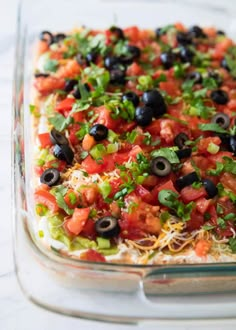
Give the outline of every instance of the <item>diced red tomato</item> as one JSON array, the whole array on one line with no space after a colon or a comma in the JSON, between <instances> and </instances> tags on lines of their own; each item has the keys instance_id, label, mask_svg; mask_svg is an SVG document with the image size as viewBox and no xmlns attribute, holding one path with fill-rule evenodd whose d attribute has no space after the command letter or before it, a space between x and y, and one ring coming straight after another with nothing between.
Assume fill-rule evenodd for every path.
<instances>
[{"instance_id":1,"label":"diced red tomato","mask_svg":"<svg viewBox=\"0 0 236 330\"><path fill-rule=\"evenodd\" d=\"M91 219L89 218L85 224L80 234L83 236L94 240L96 238L97 234L95 230L95 222Z\"/></svg>"},{"instance_id":2,"label":"diced red tomato","mask_svg":"<svg viewBox=\"0 0 236 330\"><path fill-rule=\"evenodd\" d=\"M161 81L159 85L160 89L166 91L167 93L168 94L172 96L176 96L178 93L178 88L176 84L176 82L170 80L168 81L162 82Z\"/></svg>"},{"instance_id":3,"label":"diced red tomato","mask_svg":"<svg viewBox=\"0 0 236 330\"><path fill-rule=\"evenodd\" d=\"M98 195L98 188L96 184L93 184L93 185L82 187L81 186L80 191L82 195L83 200L85 204L85 205L90 206L96 202Z\"/></svg>"},{"instance_id":4,"label":"diced red tomato","mask_svg":"<svg viewBox=\"0 0 236 330\"><path fill-rule=\"evenodd\" d=\"M201 152L207 152L208 147L210 143L212 143L219 146L221 143L221 141L219 137L206 137L208 138L204 138L200 139L199 143L198 144L198 151Z\"/></svg>"},{"instance_id":5,"label":"diced red tomato","mask_svg":"<svg viewBox=\"0 0 236 330\"><path fill-rule=\"evenodd\" d=\"M180 193L181 199L182 199L184 203L188 203L195 200L206 196L207 195L206 191L204 187L202 187L198 189L196 189L191 186L187 186L182 189Z\"/></svg>"},{"instance_id":6,"label":"diced red tomato","mask_svg":"<svg viewBox=\"0 0 236 330\"><path fill-rule=\"evenodd\" d=\"M44 164L43 168L44 170L50 168L54 168L58 169L59 172L63 172L65 169L67 165L68 164L64 161L58 159L54 159L54 160L49 161Z\"/></svg>"},{"instance_id":7,"label":"diced red tomato","mask_svg":"<svg viewBox=\"0 0 236 330\"><path fill-rule=\"evenodd\" d=\"M64 89L65 84L65 80L61 78L54 77L48 76L50 77L42 77L36 78L36 79L34 83L35 88L43 95L47 95L51 93L55 90L58 89Z\"/></svg>"},{"instance_id":8,"label":"diced red tomato","mask_svg":"<svg viewBox=\"0 0 236 330\"><path fill-rule=\"evenodd\" d=\"M72 145L75 146L79 141L76 135L77 131L80 129L80 125L78 124L74 124L73 126L69 128L69 140Z\"/></svg>"},{"instance_id":9,"label":"diced red tomato","mask_svg":"<svg viewBox=\"0 0 236 330\"><path fill-rule=\"evenodd\" d=\"M88 249L90 250L84 252L80 255L80 259L82 260L94 262L106 262L106 260L104 256L100 253L92 249Z\"/></svg>"},{"instance_id":10,"label":"diced red tomato","mask_svg":"<svg viewBox=\"0 0 236 330\"><path fill-rule=\"evenodd\" d=\"M170 190L178 194L177 190L175 188L172 180L168 180L168 181L161 185L155 187L152 191L153 198L156 200L158 200L158 195L160 191L165 190Z\"/></svg>"},{"instance_id":11,"label":"diced red tomato","mask_svg":"<svg viewBox=\"0 0 236 330\"><path fill-rule=\"evenodd\" d=\"M218 162L224 162L224 161L223 157L227 157L231 158L232 157L232 153L225 151L219 151L217 154L213 155L208 155L207 160L208 158L208 162L209 162L213 165L217 164L215 163ZM209 168L209 165L208 166Z\"/></svg>"},{"instance_id":12,"label":"diced red tomato","mask_svg":"<svg viewBox=\"0 0 236 330\"><path fill-rule=\"evenodd\" d=\"M120 206L119 206L117 201L113 201L110 205L110 209L111 215L117 218L119 218L121 213L121 209Z\"/></svg>"},{"instance_id":13,"label":"diced red tomato","mask_svg":"<svg viewBox=\"0 0 236 330\"><path fill-rule=\"evenodd\" d=\"M115 163L115 164L119 164L119 165L123 164L128 161L129 157L129 152L117 152L119 153L115 153L113 156L113 159Z\"/></svg>"},{"instance_id":14,"label":"diced red tomato","mask_svg":"<svg viewBox=\"0 0 236 330\"><path fill-rule=\"evenodd\" d=\"M117 133L129 132L133 130L136 125L136 123L132 121L133 122L128 122L124 121L120 123L116 130Z\"/></svg>"},{"instance_id":15,"label":"diced red tomato","mask_svg":"<svg viewBox=\"0 0 236 330\"><path fill-rule=\"evenodd\" d=\"M151 135L159 136L157 135L160 135L161 125L161 120L159 119L152 121L152 123L145 128L147 132L148 131Z\"/></svg>"},{"instance_id":16,"label":"diced red tomato","mask_svg":"<svg viewBox=\"0 0 236 330\"><path fill-rule=\"evenodd\" d=\"M232 221L227 221L225 225L226 225L225 229L219 228L219 227L216 229L217 233L221 238L226 237L226 238L233 237L234 235L235 229L236 229Z\"/></svg>"},{"instance_id":17,"label":"diced red tomato","mask_svg":"<svg viewBox=\"0 0 236 330\"><path fill-rule=\"evenodd\" d=\"M128 221L128 227L132 226L133 227L139 230L139 234L143 233L158 234L161 229L160 220L157 215L159 210L159 206L154 206L149 204L145 202L134 192L125 197L125 202L130 203L133 208L128 212L122 212L121 217L121 221Z\"/></svg>"},{"instance_id":18,"label":"diced red tomato","mask_svg":"<svg viewBox=\"0 0 236 330\"><path fill-rule=\"evenodd\" d=\"M50 134L48 132L44 133L38 134L38 137L40 144L41 147L44 148L52 146L52 143L50 138Z\"/></svg>"},{"instance_id":19,"label":"diced red tomato","mask_svg":"<svg viewBox=\"0 0 236 330\"><path fill-rule=\"evenodd\" d=\"M120 228L121 228L120 237L124 238L125 239L137 240L145 237L146 235L144 231L140 228L139 228L137 224L130 222L126 219L122 219L118 220Z\"/></svg>"},{"instance_id":20,"label":"diced red tomato","mask_svg":"<svg viewBox=\"0 0 236 330\"><path fill-rule=\"evenodd\" d=\"M133 159L131 160L136 161L136 156L140 153L142 153L142 151L141 147L136 145L130 151L126 152L119 152L114 154L113 157L115 163L119 164L123 164L129 160L129 159Z\"/></svg>"},{"instance_id":21,"label":"diced red tomato","mask_svg":"<svg viewBox=\"0 0 236 330\"><path fill-rule=\"evenodd\" d=\"M193 156L193 160L197 167L202 170L205 171L209 169L209 157L199 156Z\"/></svg>"},{"instance_id":22,"label":"diced red tomato","mask_svg":"<svg viewBox=\"0 0 236 330\"><path fill-rule=\"evenodd\" d=\"M122 182L121 178L117 178L113 179L111 182L110 180L111 191L109 195L110 199L111 198L120 190L120 185L124 182Z\"/></svg>"},{"instance_id":23,"label":"diced red tomato","mask_svg":"<svg viewBox=\"0 0 236 330\"><path fill-rule=\"evenodd\" d=\"M96 200L96 205L97 209L102 210L104 210L104 212L109 210L109 206L110 206L109 204L105 202L101 194L98 194L97 201Z\"/></svg>"},{"instance_id":24,"label":"diced red tomato","mask_svg":"<svg viewBox=\"0 0 236 330\"><path fill-rule=\"evenodd\" d=\"M224 216L228 214L229 213L236 213L236 205L230 200L228 196L222 196L224 197L220 197L217 202L220 204L223 210L223 212Z\"/></svg>"},{"instance_id":25,"label":"diced red tomato","mask_svg":"<svg viewBox=\"0 0 236 330\"><path fill-rule=\"evenodd\" d=\"M142 67L135 62L134 62L128 67L127 72L127 76L136 76L141 75L143 71Z\"/></svg>"},{"instance_id":26,"label":"diced red tomato","mask_svg":"<svg viewBox=\"0 0 236 330\"><path fill-rule=\"evenodd\" d=\"M224 187L228 188L229 189L234 193L236 194L236 178L233 174L225 172L222 176L221 175L220 181Z\"/></svg>"},{"instance_id":27,"label":"diced red tomato","mask_svg":"<svg viewBox=\"0 0 236 330\"><path fill-rule=\"evenodd\" d=\"M38 203L44 205L54 213L56 213L59 209L59 207L56 201L56 200L55 196L50 193L49 191L45 190L37 190L34 195L34 196L36 203Z\"/></svg>"},{"instance_id":28,"label":"diced red tomato","mask_svg":"<svg viewBox=\"0 0 236 330\"><path fill-rule=\"evenodd\" d=\"M218 224L217 223L217 215L215 205L211 205L208 210L208 215L209 213L210 217L209 221L214 225Z\"/></svg>"},{"instance_id":29,"label":"diced red tomato","mask_svg":"<svg viewBox=\"0 0 236 330\"><path fill-rule=\"evenodd\" d=\"M141 185L137 185L135 191L137 195L137 196L141 197L142 201L143 201L150 204L157 203L156 199L155 201L152 194L145 188Z\"/></svg>"},{"instance_id":30,"label":"diced red tomato","mask_svg":"<svg viewBox=\"0 0 236 330\"><path fill-rule=\"evenodd\" d=\"M89 174L101 173L103 172L110 171L114 170L115 166L114 161L111 155L104 156L102 160L96 162L90 155L86 157L81 164L81 167Z\"/></svg>"},{"instance_id":31,"label":"diced red tomato","mask_svg":"<svg viewBox=\"0 0 236 330\"><path fill-rule=\"evenodd\" d=\"M211 203L211 200L209 199L207 199L203 197L202 197L200 198L199 198L195 201L196 205L196 207L197 211L204 215L209 207Z\"/></svg>"},{"instance_id":32,"label":"diced red tomato","mask_svg":"<svg viewBox=\"0 0 236 330\"><path fill-rule=\"evenodd\" d=\"M34 166L34 171L37 176L41 176L43 172L44 172L43 167L39 166Z\"/></svg>"},{"instance_id":33,"label":"diced red tomato","mask_svg":"<svg viewBox=\"0 0 236 330\"><path fill-rule=\"evenodd\" d=\"M112 130L116 130L116 128L118 128L121 121L120 119L113 119L111 116L111 111L104 106L99 106L101 107L96 108L96 110L95 110L98 115L98 117L96 121L96 123L102 124L107 127L107 128Z\"/></svg>"},{"instance_id":34,"label":"diced red tomato","mask_svg":"<svg viewBox=\"0 0 236 330\"><path fill-rule=\"evenodd\" d=\"M137 42L139 39L139 30L137 26L134 26L126 28L125 27L124 32L125 36L131 41L133 42Z\"/></svg>"},{"instance_id":35,"label":"diced red tomato","mask_svg":"<svg viewBox=\"0 0 236 330\"><path fill-rule=\"evenodd\" d=\"M134 160L136 160L136 156L141 153L142 153L142 148L140 146L136 145L134 146L133 146L129 153L129 157Z\"/></svg>"},{"instance_id":36,"label":"diced red tomato","mask_svg":"<svg viewBox=\"0 0 236 330\"><path fill-rule=\"evenodd\" d=\"M65 201L69 208L74 209L77 205L78 207L79 197L79 196L77 192L72 189L69 189L64 197L64 201Z\"/></svg>"},{"instance_id":37,"label":"diced red tomato","mask_svg":"<svg viewBox=\"0 0 236 330\"><path fill-rule=\"evenodd\" d=\"M189 221L186 221L187 229L190 231L196 230L201 228L204 224L204 216L199 212L195 209L194 208L191 214L191 217Z\"/></svg>"},{"instance_id":38,"label":"diced red tomato","mask_svg":"<svg viewBox=\"0 0 236 330\"><path fill-rule=\"evenodd\" d=\"M69 231L71 233L75 235L79 235L81 231L82 231L89 216L90 210L90 208L75 208L72 217L67 220L65 226Z\"/></svg>"},{"instance_id":39,"label":"diced red tomato","mask_svg":"<svg viewBox=\"0 0 236 330\"><path fill-rule=\"evenodd\" d=\"M76 112L72 114L71 115L71 116L74 120L75 123L80 123L84 121L84 112L80 111L81 112ZM65 115L67 116L66 113Z\"/></svg>"},{"instance_id":40,"label":"diced red tomato","mask_svg":"<svg viewBox=\"0 0 236 330\"><path fill-rule=\"evenodd\" d=\"M223 228L220 227L217 222L218 215L217 214L216 209L214 205L210 206L207 212L210 214L210 221L212 225L216 226L216 231L220 238L227 237L232 237L236 228L233 222L229 220L230 221L225 221L225 227ZM233 213L235 212L235 208L231 201L229 200L227 196L226 197L222 197L219 199L219 203L222 207L224 213L220 216L223 216L232 212Z\"/></svg>"},{"instance_id":41,"label":"diced red tomato","mask_svg":"<svg viewBox=\"0 0 236 330\"><path fill-rule=\"evenodd\" d=\"M149 187L147 188L154 187L158 184L158 177L154 175L150 175L146 177L145 178L142 184L143 184L144 187Z\"/></svg>"},{"instance_id":42,"label":"diced red tomato","mask_svg":"<svg viewBox=\"0 0 236 330\"><path fill-rule=\"evenodd\" d=\"M66 111L67 112L70 111L72 108L76 100L73 98L68 98L70 97L66 98L59 103L57 105L55 109L58 112L64 115Z\"/></svg>"},{"instance_id":43,"label":"diced red tomato","mask_svg":"<svg viewBox=\"0 0 236 330\"><path fill-rule=\"evenodd\" d=\"M81 68L77 61L74 59L68 59L66 62L66 64L59 67L56 73L56 76L59 78L74 78L80 74Z\"/></svg>"}]
</instances>

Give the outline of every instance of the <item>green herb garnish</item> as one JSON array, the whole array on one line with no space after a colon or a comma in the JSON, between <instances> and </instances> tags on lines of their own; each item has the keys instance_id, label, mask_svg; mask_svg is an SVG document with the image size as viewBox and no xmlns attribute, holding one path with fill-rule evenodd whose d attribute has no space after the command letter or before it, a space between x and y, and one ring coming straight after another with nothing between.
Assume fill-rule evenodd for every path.
<instances>
[{"instance_id":1,"label":"green herb garnish","mask_svg":"<svg viewBox=\"0 0 236 330\"><path fill-rule=\"evenodd\" d=\"M50 124L51 124L55 127L54 128L60 132L66 129L69 125L73 123L73 118L69 116L66 118L62 115L58 113L54 115L56 116L51 117L48 119Z\"/></svg>"}]
</instances>

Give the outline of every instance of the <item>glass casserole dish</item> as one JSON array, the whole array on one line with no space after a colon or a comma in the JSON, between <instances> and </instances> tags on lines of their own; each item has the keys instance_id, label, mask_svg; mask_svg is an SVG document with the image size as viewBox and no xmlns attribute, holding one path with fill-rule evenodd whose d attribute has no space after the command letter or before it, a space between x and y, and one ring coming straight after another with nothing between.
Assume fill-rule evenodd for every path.
<instances>
[{"instance_id":1,"label":"glass casserole dish","mask_svg":"<svg viewBox=\"0 0 236 330\"><path fill-rule=\"evenodd\" d=\"M93 263L69 259L58 254L54 251L48 251L37 241L33 228L32 193L30 183L31 172L30 165L31 157L30 152L30 117L28 109L30 102L31 79L33 70L33 46L41 30L62 31L68 31L75 26L86 25L93 28L105 28L115 23L121 27L133 25L154 29L156 25L160 26L179 21L189 26L195 24L206 26L212 25L224 30L233 38L235 30L235 24L233 18L233 12L206 4L201 5L195 1L184 1L180 6L171 1L137 1L90 1L81 8L76 1L59 1L48 4L43 0L31 9L28 1L23 1L20 7L18 21L18 28L14 85L14 115L13 138L14 180L15 259L17 275L23 290L31 300L39 305L58 312L86 318L125 322L137 322L149 319L173 318L201 317L205 318L214 317L233 317L235 306L230 305L227 311L218 311L214 298L205 305L201 301L201 309L196 308L200 301L200 297L195 297L193 302L190 297L180 297L179 295L211 293L223 293L235 291L236 287L236 263L203 264L193 265L158 265L152 266ZM57 13L53 19L44 16L44 10ZM166 296L178 296L170 302ZM185 305L184 310L176 308L176 303L180 306ZM190 315L188 308L193 310ZM132 16L129 9L132 8Z\"/></svg>"}]
</instances>

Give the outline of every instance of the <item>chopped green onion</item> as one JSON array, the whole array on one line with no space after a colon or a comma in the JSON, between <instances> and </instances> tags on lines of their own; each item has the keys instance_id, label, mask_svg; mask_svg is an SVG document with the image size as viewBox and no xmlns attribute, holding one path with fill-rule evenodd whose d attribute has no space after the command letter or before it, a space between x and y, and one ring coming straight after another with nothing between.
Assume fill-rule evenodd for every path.
<instances>
[{"instance_id":1,"label":"chopped green onion","mask_svg":"<svg viewBox=\"0 0 236 330\"><path fill-rule=\"evenodd\" d=\"M98 159L102 159L102 158L106 153L106 149L104 145L102 144L98 144L94 146L90 151L90 155L91 155L93 159L98 160Z\"/></svg>"},{"instance_id":2,"label":"chopped green onion","mask_svg":"<svg viewBox=\"0 0 236 330\"><path fill-rule=\"evenodd\" d=\"M103 182L99 184L99 190L105 200L108 197L111 191L111 186L109 182L107 181L103 181Z\"/></svg>"},{"instance_id":3,"label":"chopped green onion","mask_svg":"<svg viewBox=\"0 0 236 330\"><path fill-rule=\"evenodd\" d=\"M106 149L108 154L114 153L118 151L119 147L118 143L111 143L113 144L108 144Z\"/></svg>"},{"instance_id":4,"label":"chopped green onion","mask_svg":"<svg viewBox=\"0 0 236 330\"><path fill-rule=\"evenodd\" d=\"M219 146L212 142L210 142L207 148L207 151L212 154L215 154L219 152L220 148Z\"/></svg>"},{"instance_id":5,"label":"chopped green onion","mask_svg":"<svg viewBox=\"0 0 236 330\"><path fill-rule=\"evenodd\" d=\"M101 249L109 249L111 246L110 241L111 240L107 239L101 237L97 237L96 242L97 240L98 248Z\"/></svg>"}]
</instances>

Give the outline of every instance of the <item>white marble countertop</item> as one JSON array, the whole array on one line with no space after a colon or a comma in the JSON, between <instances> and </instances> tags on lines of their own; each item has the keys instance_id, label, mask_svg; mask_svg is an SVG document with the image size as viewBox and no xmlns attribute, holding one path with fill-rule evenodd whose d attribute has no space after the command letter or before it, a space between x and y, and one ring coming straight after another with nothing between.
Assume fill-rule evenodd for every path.
<instances>
[{"instance_id":1,"label":"white marble countertop","mask_svg":"<svg viewBox=\"0 0 236 330\"><path fill-rule=\"evenodd\" d=\"M10 138L11 116L11 93L13 69L14 43L14 38L16 14L16 6L17 0L0 0L0 95L0 157L1 161L0 166L1 170L0 181L0 203L1 207L0 230L0 326L0 330L49 330L53 329L62 330L66 328L71 329L84 329L123 330L134 329L134 326L119 325L115 325L93 322L66 317L48 312L39 308L28 302L19 289L14 273L11 238L11 217L10 168ZM170 323L160 322L155 326L149 325L148 329L212 329L236 329L236 318L235 320L203 322L187 323ZM234 0L226 2L231 4ZM224 303L221 307L224 308Z\"/></svg>"}]
</instances>

